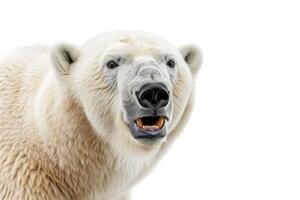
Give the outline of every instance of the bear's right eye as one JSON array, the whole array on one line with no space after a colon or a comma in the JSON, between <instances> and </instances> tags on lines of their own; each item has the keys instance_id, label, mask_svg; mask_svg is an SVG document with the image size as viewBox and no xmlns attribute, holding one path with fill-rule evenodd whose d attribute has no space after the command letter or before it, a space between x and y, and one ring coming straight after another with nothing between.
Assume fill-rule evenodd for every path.
<instances>
[{"instance_id":1,"label":"bear's right eye","mask_svg":"<svg viewBox=\"0 0 300 200\"><path fill-rule=\"evenodd\" d=\"M112 60L110 61L108 61L106 65L109 69L113 69L119 66L119 64Z\"/></svg>"}]
</instances>

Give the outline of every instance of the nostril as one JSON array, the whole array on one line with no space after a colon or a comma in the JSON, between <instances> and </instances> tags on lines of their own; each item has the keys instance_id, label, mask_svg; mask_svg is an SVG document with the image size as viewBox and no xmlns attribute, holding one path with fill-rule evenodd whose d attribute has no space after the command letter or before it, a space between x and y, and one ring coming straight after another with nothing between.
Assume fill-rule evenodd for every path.
<instances>
[{"instance_id":1,"label":"nostril","mask_svg":"<svg viewBox=\"0 0 300 200\"><path fill-rule=\"evenodd\" d=\"M169 98L169 96L167 92L163 91L158 91L156 95L156 98L158 101L163 100L167 101Z\"/></svg>"},{"instance_id":2,"label":"nostril","mask_svg":"<svg viewBox=\"0 0 300 200\"><path fill-rule=\"evenodd\" d=\"M141 99L142 100L152 101L153 100L155 95L154 91L150 90L151 91L147 91L143 93L142 92Z\"/></svg>"}]
</instances>

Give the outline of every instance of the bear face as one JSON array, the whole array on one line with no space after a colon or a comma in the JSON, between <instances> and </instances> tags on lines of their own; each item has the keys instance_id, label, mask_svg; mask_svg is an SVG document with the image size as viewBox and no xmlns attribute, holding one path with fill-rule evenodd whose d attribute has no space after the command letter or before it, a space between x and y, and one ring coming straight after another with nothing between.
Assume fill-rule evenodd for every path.
<instances>
[{"instance_id":1,"label":"bear face","mask_svg":"<svg viewBox=\"0 0 300 200\"><path fill-rule=\"evenodd\" d=\"M59 44L53 49L52 56L53 63L57 76L60 80L62 88L81 104L90 123L100 138L108 142L118 151L141 151L145 152L157 149L166 141L178 123L185 110L193 89L193 79L201 64L202 58L201 52L198 48L191 46L186 46L178 50L162 38L148 33L136 32L111 32L95 37L78 49L70 44Z\"/></svg>"}]
</instances>

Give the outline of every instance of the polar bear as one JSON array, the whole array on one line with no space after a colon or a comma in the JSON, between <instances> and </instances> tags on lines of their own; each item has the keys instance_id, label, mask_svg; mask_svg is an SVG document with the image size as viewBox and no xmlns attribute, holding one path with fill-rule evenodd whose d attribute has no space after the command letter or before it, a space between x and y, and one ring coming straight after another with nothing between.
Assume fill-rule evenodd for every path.
<instances>
[{"instance_id":1,"label":"polar bear","mask_svg":"<svg viewBox=\"0 0 300 200\"><path fill-rule=\"evenodd\" d=\"M16 50L1 60L0 68L0 199L14 200L21 199L56 199L89 200L128 199L131 188L147 174L155 165L182 130L192 109L194 80L203 59L200 49L190 44L178 49L162 38L151 33L128 31L112 31L92 38L80 47L65 43L58 44L53 47L39 45Z\"/></svg>"}]
</instances>

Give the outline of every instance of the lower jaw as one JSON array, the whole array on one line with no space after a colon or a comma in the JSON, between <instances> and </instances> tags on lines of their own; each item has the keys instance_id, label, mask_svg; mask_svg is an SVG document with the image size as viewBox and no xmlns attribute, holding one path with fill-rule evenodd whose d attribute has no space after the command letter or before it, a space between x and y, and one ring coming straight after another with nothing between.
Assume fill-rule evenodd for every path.
<instances>
[{"instance_id":1,"label":"lower jaw","mask_svg":"<svg viewBox=\"0 0 300 200\"><path fill-rule=\"evenodd\" d=\"M137 141L148 144L158 143L160 141L166 136L166 130L165 126L158 130L153 132L151 131L149 131L149 132L139 128L133 121L130 125L130 130L132 135Z\"/></svg>"}]
</instances>

